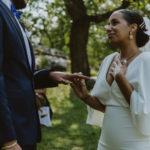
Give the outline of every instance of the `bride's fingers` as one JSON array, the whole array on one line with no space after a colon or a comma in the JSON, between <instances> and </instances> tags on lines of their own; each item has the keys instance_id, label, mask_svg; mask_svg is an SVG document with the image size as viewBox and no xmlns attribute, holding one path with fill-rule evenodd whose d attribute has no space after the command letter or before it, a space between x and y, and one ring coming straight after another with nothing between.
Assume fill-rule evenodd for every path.
<instances>
[{"instance_id":1,"label":"bride's fingers","mask_svg":"<svg viewBox=\"0 0 150 150\"><path fill-rule=\"evenodd\" d=\"M70 85L76 94L79 98L82 96L82 91L73 83L70 84Z\"/></svg>"},{"instance_id":2,"label":"bride's fingers","mask_svg":"<svg viewBox=\"0 0 150 150\"><path fill-rule=\"evenodd\" d=\"M109 71L109 74L113 76L114 76L114 73L111 71Z\"/></svg>"},{"instance_id":3,"label":"bride's fingers","mask_svg":"<svg viewBox=\"0 0 150 150\"><path fill-rule=\"evenodd\" d=\"M121 64L120 59L117 59L116 62L117 65L120 65Z\"/></svg>"},{"instance_id":4,"label":"bride's fingers","mask_svg":"<svg viewBox=\"0 0 150 150\"><path fill-rule=\"evenodd\" d=\"M113 64L115 67L117 65L117 61L114 61Z\"/></svg>"},{"instance_id":5,"label":"bride's fingers","mask_svg":"<svg viewBox=\"0 0 150 150\"><path fill-rule=\"evenodd\" d=\"M77 85L75 86L77 86L81 85L79 83L79 79L75 79L74 78L73 83Z\"/></svg>"},{"instance_id":6,"label":"bride's fingers","mask_svg":"<svg viewBox=\"0 0 150 150\"><path fill-rule=\"evenodd\" d=\"M122 66L121 62L119 61L121 60L116 60L116 62L114 62L112 67L114 68L114 69Z\"/></svg>"},{"instance_id":7,"label":"bride's fingers","mask_svg":"<svg viewBox=\"0 0 150 150\"><path fill-rule=\"evenodd\" d=\"M113 68L114 66L114 68L119 65L119 64L118 60L115 60L112 65Z\"/></svg>"},{"instance_id":8,"label":"bride's fingers","mask_svg":"<svg viewBox=\"0 0 150 150\"><path fill-rule=\"evenodd\" d=\"M81 85L82 91L87 91L87 89L86 85L85 80L81 80Z\"/></svg>"},{"instance_id":9,"label":"bride's fingers","mask_svg":"<svg viewBox=\"0 0 150 150\"><path fill-rule=\"evenodd\" d=\"M78 91L78 86L77 88L76 84L72 83L70 85L73 89L74 91Z\"/></svg>"},{"instance_id":10,"label":"bride's fingers","mask_svg":"<svg viewBox=\"0 0 150 150\"><path fill-rule=\"evenodd\" d=\"M72 85L76 86L76 89L77 87L80 91L84 92L88 91L87 90L86 84L84 79L80 79L80 80L75 79L73 83L75 83Z\"/></svg>"},{"instance_id":11,"label":"bride's fingers","mask_svg":"<svg viewBox=\"0 0 150 150\"><path fill-rule=\"evenodd\" d=\"M112 72L115 70L115 66L113 66L110 68L110 72L111 70Z\"/></svg>"}]
</instances>

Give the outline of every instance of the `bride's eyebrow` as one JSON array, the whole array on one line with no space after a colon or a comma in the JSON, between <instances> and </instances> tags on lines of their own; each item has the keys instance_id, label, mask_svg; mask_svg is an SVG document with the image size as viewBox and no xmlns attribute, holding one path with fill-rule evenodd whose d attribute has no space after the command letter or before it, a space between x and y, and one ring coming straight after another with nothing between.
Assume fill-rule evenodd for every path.
<instances>
[{"instance_id":1,"label":"bride's eyebrow","mask_svg":"<svg viewBox=\"0 0 150 150\"><path fill-rule=\"evenodd\" d=\"M114 19L110 20L110 22L116 22L117 21L118 23L118 19L116 18L112 18Z\"/></svg>"}]
</instances>

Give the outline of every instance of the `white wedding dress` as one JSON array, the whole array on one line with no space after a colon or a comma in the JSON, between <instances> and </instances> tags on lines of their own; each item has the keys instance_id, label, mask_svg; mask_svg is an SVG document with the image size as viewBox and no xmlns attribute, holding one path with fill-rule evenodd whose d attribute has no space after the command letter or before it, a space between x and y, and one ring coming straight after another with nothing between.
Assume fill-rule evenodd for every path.
<instances>
[{"instance_id":1,"label":"white wedding dress","mask_svg":"<svg viewBox=\"0 0 150 150\"><path fill-rule=\"evenodd\" d=\"M102 126L102 130L100 138L98 145L98 150L150 150L150 52L143 52L139 55L130 63L128 67L125 75L129 82L134 88L134 90L131 95L130 102L130 106L126 101L119 88L115 80L112 84L111 87L106 80L106 74L109 66L113 58L118 52L115 52L105 58L100 68L99 74L94 87L92 91L92 95L97 97L102 104L106 105L106 109ZM88 106L88 116L87 123L98 125L102 122L102 113L93 109Z\"/></svg>"}]
</instances>

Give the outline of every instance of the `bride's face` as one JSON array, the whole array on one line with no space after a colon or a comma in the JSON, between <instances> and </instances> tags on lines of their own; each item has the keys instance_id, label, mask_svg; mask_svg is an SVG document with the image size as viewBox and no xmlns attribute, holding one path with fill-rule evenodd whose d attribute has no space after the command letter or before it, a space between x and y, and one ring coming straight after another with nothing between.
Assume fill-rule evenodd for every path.
<instances>
[{"instance_id":1,"label":"bride's face","mask_svg":"<svg viewBox=\"0 0 150 150\"><path fill-rule=\"evenodd\" d=\"M129 33L131 30L131 29L127 21L123 18L123 14L121 12L117 11L115 12L110 16L109 20L109 24L107 28L108 37L111 44L118 45L120 45L122 42L129 41Z\"/></svg>"},{"instance_id":2,"label":"bride's face","mask_svg":"<svg viewBox=\"0 0 150 150\"><path fill-rule=\"evenodd\" d=\"M15 5L16 9L21 9L25 8L28 2L28 0L11 0Z\"/></svg>"}]
</instances>

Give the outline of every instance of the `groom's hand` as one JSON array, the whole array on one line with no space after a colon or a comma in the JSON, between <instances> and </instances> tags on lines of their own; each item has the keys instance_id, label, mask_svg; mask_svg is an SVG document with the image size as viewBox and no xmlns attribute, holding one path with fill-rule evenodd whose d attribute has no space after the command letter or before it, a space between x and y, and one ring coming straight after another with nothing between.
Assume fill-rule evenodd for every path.
<instances>
[{"instance_id":1,"label":"groom's hand","mask_svg":"<svg viewBox=\"0 0 150 150\"><path fill-rule=\"evenodd\" d=\"M6 142L4 143L1 149L2 150L7 150L5 149L14 150L22 150L22 149L19 145L16 140L11 140L13 141Z\"/></svg>"},{"instance_id":2,"label":"groom's hand","mask_svg":"<svg viewBox=\"0 0 150 150\"><path fill-rule=\"evenodd\" d=\"M90 78L86 76L85 76L80 73L78 73L70 74L71 73L58 72L53 71L49 73L51 80L52 78L54 82L58 84L60 83L65 84L69 84L73 82L75 78L76 79L85 79L86 80Z\"/></svg>"}]
</instances>

